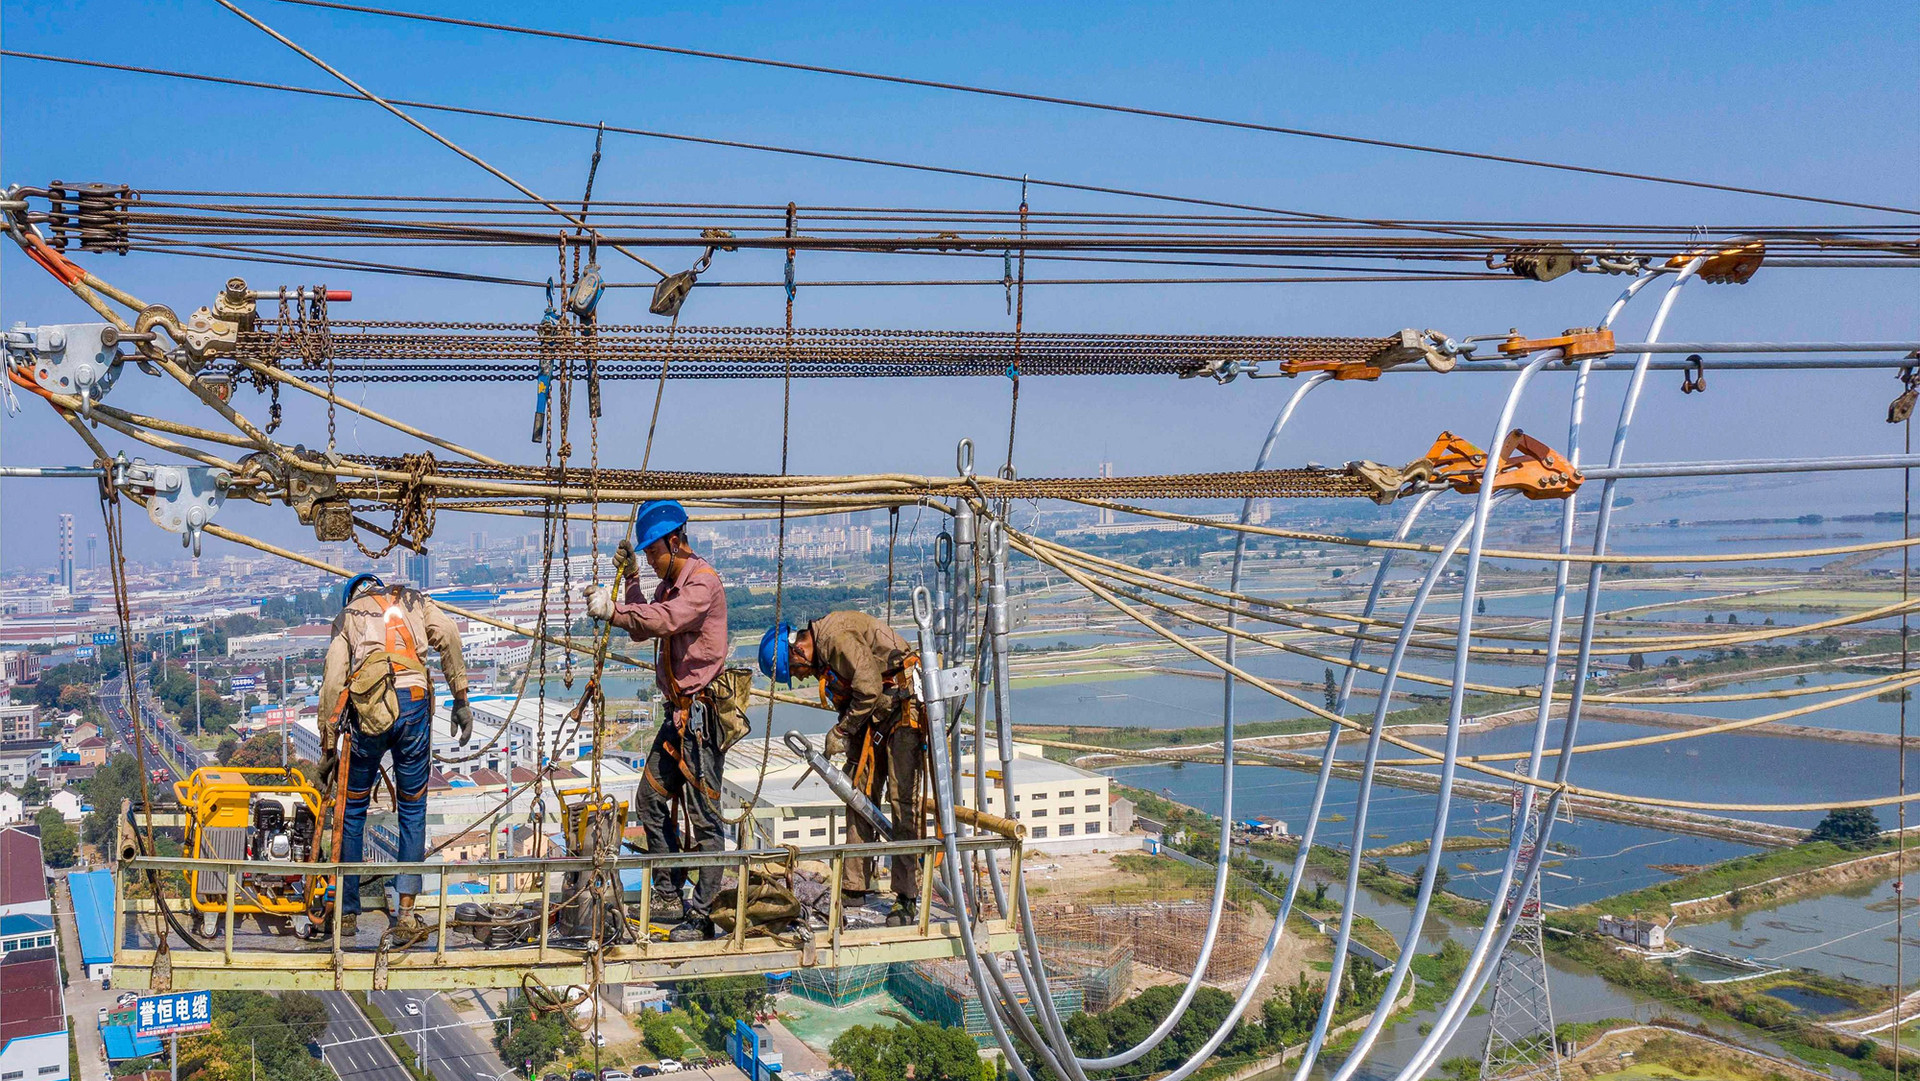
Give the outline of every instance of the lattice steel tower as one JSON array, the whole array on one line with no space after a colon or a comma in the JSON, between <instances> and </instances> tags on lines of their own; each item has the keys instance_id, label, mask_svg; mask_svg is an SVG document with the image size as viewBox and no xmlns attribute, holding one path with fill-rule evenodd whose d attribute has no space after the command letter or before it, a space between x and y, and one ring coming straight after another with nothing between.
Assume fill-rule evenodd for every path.
<instances>
[{"instance_id":1,"label":"lattice steel tower","mask_svg":"<svg viewBox=\"0 0 1920 1081\"><path fill-rule=\"evenodd\" d=\"M1561 1079L1561 1073L1543 949L1539 877L1522 899L1517 881L1509 890L1505 913L1519 906L1518 925L1497 963L1488 1037L1484 1050L1480 1077L1485 1081ZM1539 837L1539 803L1523 809L1522 786L1515 784L1512 796L1512 829L1522 831L1521 864L1531 859Z\"/></svg>"}]
</instances>

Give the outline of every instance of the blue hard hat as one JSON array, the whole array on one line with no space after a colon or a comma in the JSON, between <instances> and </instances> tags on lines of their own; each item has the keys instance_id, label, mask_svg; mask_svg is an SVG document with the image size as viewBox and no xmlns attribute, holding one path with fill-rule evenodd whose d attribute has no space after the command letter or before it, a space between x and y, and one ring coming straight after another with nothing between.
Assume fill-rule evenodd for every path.
<instances>
[{"instance_id":1,"label":"blue hard hat","mask_svg":"<svg viewBox=\"0 0 1920 1081\"><path fill-rule=\"evenodd\" d=\"M372 573L361 573L350 578L342 588L341 597L341 603L343 608L353 600L356 592L361 585L369 583L377 587L384 587L383 579Z\"/></svg>"},{"instance_id":2,"label":"blue hard hat","mask_svg":"<svg viewBox=\"0 0 1920 1081\"><path fill-rule=\"evenodd\" d=\"M793 633L791 625L783 620L768 629L763 636L759 645L758 660L760 671L777 682L791 682L790 661L790 649Z\"/></svg>"},{"instance_id":3,"label":"blue hard hat","mask_svg":"<svg viewBox=\"0 0 1920 1081\"><path fill-rule=\"evenodd\" d=\"M635 548L641 551L685 526L689 517L679 502L672 500L654 500L641 505L635 520Z\"/></svg>"}]
</instances>

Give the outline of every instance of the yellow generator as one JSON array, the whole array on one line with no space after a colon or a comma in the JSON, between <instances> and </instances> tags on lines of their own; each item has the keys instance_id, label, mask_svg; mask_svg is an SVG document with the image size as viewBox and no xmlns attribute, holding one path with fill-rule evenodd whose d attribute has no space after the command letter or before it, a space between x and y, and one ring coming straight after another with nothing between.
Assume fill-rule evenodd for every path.
<instances>
[{"instance_id":1,"label":"yellow generator","mask_svg":"<svg viewBox=\"0 0 1920 1081\"><path fill-rule=\"evenodd\" d=\"M327 890L327 876L304 873L298 867L315 859L323 814L320 793L298 770L278 767L213 767L196 769L185 781L174 784L175 794L190 817L187 850L190 857L245 861L257 867L241 873L231 911L238 915L255 914L264 923L272 916L290 932L290 917L308 914L309 903ZM210 934L218 914L228 911L230 874L217 871L192 871L187 874L190 900Z\"/></svg>"}]
</instances>

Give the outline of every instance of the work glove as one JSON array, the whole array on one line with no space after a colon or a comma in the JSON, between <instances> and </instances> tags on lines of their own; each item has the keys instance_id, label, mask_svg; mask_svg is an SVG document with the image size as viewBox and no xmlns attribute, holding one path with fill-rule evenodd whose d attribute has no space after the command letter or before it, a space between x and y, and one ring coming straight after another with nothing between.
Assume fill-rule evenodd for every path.
<instances>
[{"instance_id":1,"label":"work glove","mask_svg":"<svg viewBox=\"0 0 1920 1081\"><path fill-rule=\"evenodd\" d=\"M473 726L472 710L468 702L463 699L454 702L451 708L450 721L451 729L457 744L465 744L471 738Z\"/></svg>"},{"instance_id":2,"label":"work glove","mask_svg":"<svg viewBox=\"0 0 1920 1081\"><path fill-rule=\"evenodd\" d=\"M591 618L601 621L610 621L614 611L614 600L611 588L607 586L590 586L584 588L582 592L586 600L587 613Z\"/></svg>"},{"instance_id":3,"label":"work glove","mask_svg":"<svg viewBox=\"0 0 1920 1081\"><path fill-rule=\"evenodd\" d=\"M849 742L847 734L837 725L829 729L826 735L824 755L830 760L846 752Z\"/></svg>"},{"instance_id":4,"label":"work glove","mask_svg":"<svg viewBox=\"0 0 1920 1081\"><path fill-rule=\"evenodd\" d=\"M638 576L639 561L632 543L631 539L622 539L617 546L616 555L616 565L621 568L624 575L630 579Z\"/></svg>"},{"instance_id":5,"label":"work glove","mask_svg":"<svg viewBox=\"0 0 1920 1081\"><path fill-rule=\"evenodd\" d=\"M328 747L323 753L318 764L316 782L319 789L326 792L332 792L338 768L338 753L332 747Z\"/></svg>"}]
</instances>

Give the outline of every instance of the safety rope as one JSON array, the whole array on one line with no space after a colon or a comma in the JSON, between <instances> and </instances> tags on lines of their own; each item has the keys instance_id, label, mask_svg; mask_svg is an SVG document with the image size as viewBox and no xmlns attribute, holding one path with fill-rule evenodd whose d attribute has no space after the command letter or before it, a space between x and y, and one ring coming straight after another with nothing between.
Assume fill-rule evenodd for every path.
<instances>
[{"instance_id":1,"label":"safety rope","mask_svg":"<svg viewBox=\"0 0 1920 1081\"><path fill-rule=\"evenodd\" d=\"M775 700L769 693L766 709L761 758L753 794L743 801L739 815L729 818L722 815L728 826L743 827L749 822L763 791L770 762ZM778 629L784 616L784 576L787 529L787 499L781 498L778 505L776 552L776 570L773 626ZM788 474L789 464L792 378L789 352L789 361L783 382L780 470L782 478ZM794 247L786 251L785 278L788 284L785 306L785 330L789 351L792 343L794 302L797 291ZM797 212L795 204L788 205L787 237L796 236ZM745 869L736 888L743 890L747 888ZM769 691L773 689L777 679L769 677ZM744 835L738 835L744 848L746 841Z\"/></svg>"}]
</instances>

